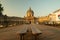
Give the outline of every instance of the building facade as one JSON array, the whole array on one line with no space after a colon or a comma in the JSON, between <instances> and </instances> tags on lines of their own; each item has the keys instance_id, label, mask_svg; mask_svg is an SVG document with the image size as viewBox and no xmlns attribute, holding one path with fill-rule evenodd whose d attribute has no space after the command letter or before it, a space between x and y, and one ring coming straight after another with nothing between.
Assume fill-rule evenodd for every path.
<instances>
[{"instance_id":1,"label":"building facade","mask_svg":"<svg viewBox=\"0 0 60 40\"><path fill-rule=\"evenodd\" d=\"M34 23L35 19L33 10L30 8L29 8L26 13L26 16L24 18L27 23Z\"/></svg>"},{"instance_id":2,"label":"building facade","mask_svg":"<svg viewBox=\"0 0 60 40\"><path fill-rule=\"evenodd\" d=\"M60 24L60 9L57 10L53 12L47 16L41 17L38 18L39 23L43 23L52 24Z\"/></svg>"}]
</instances>

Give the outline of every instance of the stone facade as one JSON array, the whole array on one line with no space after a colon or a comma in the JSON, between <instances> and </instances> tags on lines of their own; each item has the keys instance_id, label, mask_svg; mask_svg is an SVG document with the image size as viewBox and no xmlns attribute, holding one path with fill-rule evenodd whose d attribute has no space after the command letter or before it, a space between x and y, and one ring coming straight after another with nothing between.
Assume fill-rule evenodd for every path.
<instances>
[{"instance_id":1,"label":"stone facade","mask_svg":"<svg viewBox=\"0 0 60 40\"><path fill-rule=\"evenodd\" d=\"M34 23L34 13L32 9L30 7L26 13L26 16L24 17L26 22L30 23Z\"/></svg>"}]
</instances>

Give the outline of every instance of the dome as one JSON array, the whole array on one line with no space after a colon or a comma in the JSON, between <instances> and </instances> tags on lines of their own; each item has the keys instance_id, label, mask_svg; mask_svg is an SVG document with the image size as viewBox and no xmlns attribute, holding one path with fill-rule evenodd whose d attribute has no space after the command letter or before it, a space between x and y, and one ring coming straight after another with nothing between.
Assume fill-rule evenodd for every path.
<instances>
[{"instance_id":1,"label":"dome","mask_svg":"<svg viewBox=\"0 0 60 40\"><path fill-rule=\"evenodd\" d=\"M34 14L33 9L32 11L30 7L29 10L27 12L27 16L34 16Z\"/></svg>"}]
</instances>

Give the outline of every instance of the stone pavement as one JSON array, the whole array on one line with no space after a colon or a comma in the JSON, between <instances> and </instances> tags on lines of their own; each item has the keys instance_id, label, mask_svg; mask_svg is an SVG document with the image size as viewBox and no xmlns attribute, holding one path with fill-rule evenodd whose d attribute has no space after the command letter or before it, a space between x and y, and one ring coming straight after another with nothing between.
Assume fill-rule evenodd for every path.
<instances>
[{"instance_id":1,"label":"stone pavement","mask_svg":"<svg viewBox=\"0 0 60 40\"><path fill-rule=\"evenodd\" d=\"M49 26L44 25L32 24L25 24L23 25L22 25L11 27L4 28L0 29L0 40L19 40L19 35L17 35L17 31L20 31L23 27L27 26L31 26L29 27L33 26L36 27L43 32L42 33L39 37L40 39L41 40L60 40L60 28Z\"/></svg>"}]
</instances>

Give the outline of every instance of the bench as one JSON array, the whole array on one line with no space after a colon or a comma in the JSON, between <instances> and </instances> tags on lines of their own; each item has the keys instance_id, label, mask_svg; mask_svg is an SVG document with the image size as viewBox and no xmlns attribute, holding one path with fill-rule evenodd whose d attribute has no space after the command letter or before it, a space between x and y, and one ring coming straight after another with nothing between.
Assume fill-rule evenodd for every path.
<instances>
[{"instance_id":1,"label":"bench","mask_svg":"<svg viewBox=\"0 0 60 40\"><path fill-rule=\"evenodd\" d=\"M24 38L27 33L27 32L31 32L32 33L32 37L34 37L34 40L37 40L38 36L42 33L40 30L35 27L32 27L26 26L24 27L18 32L20 37L20 40L24 40ZM28 37L27 36L27 38L28 38Z\"/></svg>"},{"instance_id":2,"label":"bench","mask_svg":"<svg viewBox=\"0 0 60 40\"><path fill-rule=\"evenodd\" d=\"M31 27L32 33L33 34L41 34L42 32L38 29L35 27Z\"/></svg>"},{"instance_id":3,"label":"bench","mask_svg":"<svg viewBox=\"0 0 60 40\"><path fill-rule=\"evenodd\" d=\"M42 34L42 32L38 29L35 27L31 27L32 33L33 37L34 35L34 40L37 40L40 34Z\"/></svg>"},{"instance_id":4,"label":"bench","mask_svg":"<svg viewBox=\"0 0 60 40\"><path fill-rule=\"evenodd\" d=\"M28 28L26 26L24 27L18 32L17 33L19 34L20 38L20 40L24 40L24 35L26 35L27 31Z\"/></svg>"}]
</instances>

